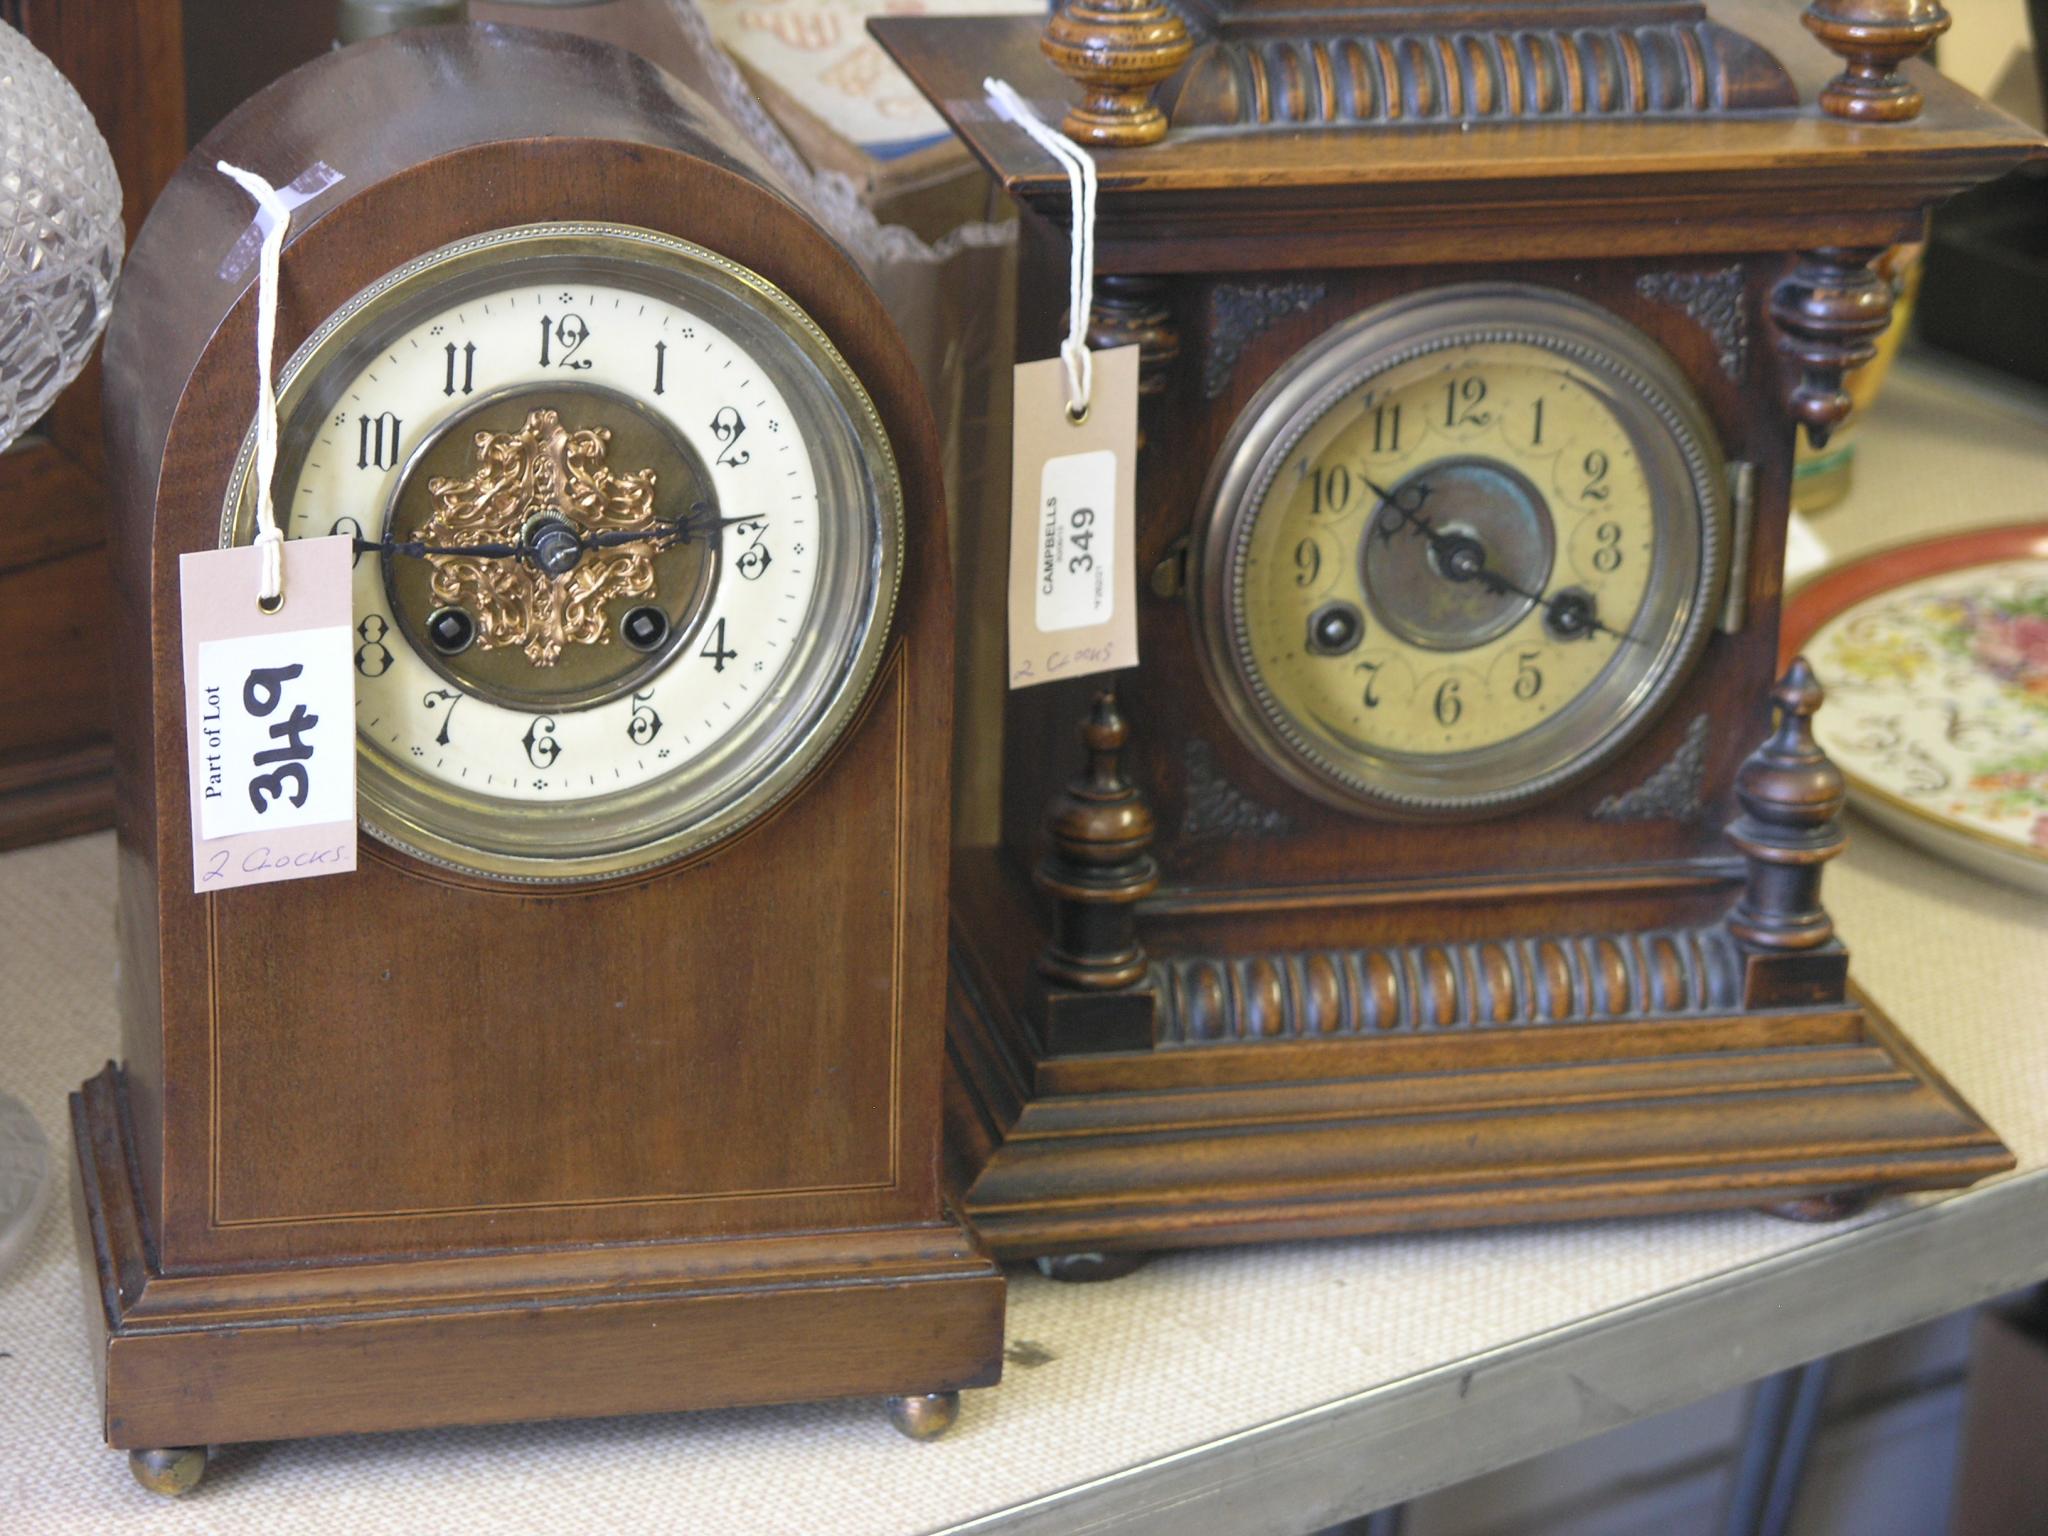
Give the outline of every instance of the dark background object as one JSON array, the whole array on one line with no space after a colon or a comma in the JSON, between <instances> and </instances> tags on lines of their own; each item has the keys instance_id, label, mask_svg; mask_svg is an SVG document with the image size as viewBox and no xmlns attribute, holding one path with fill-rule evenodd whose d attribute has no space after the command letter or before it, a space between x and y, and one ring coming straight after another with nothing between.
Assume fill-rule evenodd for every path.
<instances>
[{"instance_id":1,"label":"dark background object","mask_svg":"<svg viewBox=\"0 0 2048 1536\"><path fill-rule=\"evenodd\" d=\"M1955 199L1934 217L1919 308L1919 333L1924 341L2017 377L2048 385L2048 172L2036 165ZM2048 109L2048 0L2027 0L2042 111Z\"/></svg>"}]
</instances>

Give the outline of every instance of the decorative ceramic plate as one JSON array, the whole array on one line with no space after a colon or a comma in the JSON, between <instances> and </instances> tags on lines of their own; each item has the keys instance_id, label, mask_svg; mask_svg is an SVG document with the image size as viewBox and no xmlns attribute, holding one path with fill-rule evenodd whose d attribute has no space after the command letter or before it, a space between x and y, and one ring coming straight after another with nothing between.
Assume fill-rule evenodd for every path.
<instances>
[{"instance_id":1,"label":"decorative ceramic plate","mask_svg":"<svg viewBox=\"0 0 2048 1536\"><path fill-rule=\"evenodd\" d=\"M1816 721L1816 737L1849 780L1852 804L1906 838L1986 874L2048 895L2048 523L1947 536L1882 551L1820 576L1790 599L1785 617L1783 654L1804 653L1829 692Z\"/></svg>"}]
</instances>

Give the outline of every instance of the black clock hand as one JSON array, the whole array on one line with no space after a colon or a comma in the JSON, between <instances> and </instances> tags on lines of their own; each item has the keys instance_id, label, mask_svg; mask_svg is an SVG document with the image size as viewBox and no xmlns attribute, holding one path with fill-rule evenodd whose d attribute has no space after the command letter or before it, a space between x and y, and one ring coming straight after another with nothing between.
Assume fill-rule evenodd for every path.
<instances>
[{"instance_id":1,"label":"black clock hand","mask_svg":"<svg viewBox=\"0 0 2048 1536\"><path fill-rule=\"evenodd\" d=\"M1478 580L1489 592L1519 596L1543 609L1554 630L1565 638L1588 632L1603 633L1626 643L1640 643L1636 636L1612 628L1600 620L1592 597L1571 588L1549 595L1523 588L1487 565L1484 547L1478 540L1440 532L1421 510L1429 495L1429 487L1423 483L1409 488L1417 496L1413 506L1404 505L1398 496L1368 478L1364 483L1382 502L1375 512L1392 511L1399 521L1388 537L1405 525L1427 540L1446 580Z\"/></svg>"},{"instance_id":2,"label":"black clock hand","mask_svg":"<svg viewBox=\"0 0 2048 1536\"><path fill-rule=\"evenodd\" d=\"M648 529L630 530L579 531L575 543L580 550L615 548L642 542L660 545L687 544L695 538L740 524L759 521L758 515L713 517L708 507L698 503L683 517ZM534 553L525 543L490 542L472 545L431 545L419 540L400 541L387 534L375 541L358 536L352 542L357 553L373 552L397 557L466 556L477 558L526 558Z\"/></svg>"}]
</instances>

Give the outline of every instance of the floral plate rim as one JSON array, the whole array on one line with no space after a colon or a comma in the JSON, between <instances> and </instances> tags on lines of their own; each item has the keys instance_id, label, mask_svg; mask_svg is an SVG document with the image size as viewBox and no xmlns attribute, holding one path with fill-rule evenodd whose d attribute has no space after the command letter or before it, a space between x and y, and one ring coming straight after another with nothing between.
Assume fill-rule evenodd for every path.
<instances>
[{"instance_id":1,"label":"floral plate rim","mask_svg":"<svg viewBox=\"0 0 2048 1536\"><path fill-rule=\"evenodd\" d=\"M1867 600L1926 579L2020 559L2048 559L2048 521L1988 526L1883 546L1815 574L1787 591L1780 629L1779 668L1782 672L1826 624ZM1910 823L1921 823L1945 838L1959 838L2048 871L2048 851L1972 827L1910 802L1874 784L1846 765L1842 770L1853 800L1861 796Z\"/></svg>"}]
</instances>

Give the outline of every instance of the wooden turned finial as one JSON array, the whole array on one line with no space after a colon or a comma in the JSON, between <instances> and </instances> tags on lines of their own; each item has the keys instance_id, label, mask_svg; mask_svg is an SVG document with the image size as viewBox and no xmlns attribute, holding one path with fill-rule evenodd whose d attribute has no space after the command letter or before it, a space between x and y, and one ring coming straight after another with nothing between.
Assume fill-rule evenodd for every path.
<instances>
[{"instance_id":1,"label":"wooden turned finial","mask_svg":"<svg viewBox=\"0 0 2048 1536\"><path fill-rule=\"evenodd\" d=\"M1037 963L1040 974L1057 983L1082 990L1105 991L1129 986L1143 978L1148 964L1135 927L1135 904L1158 888L1158 868L1148 853L1156 830L1154 816L1142 793L1125 778L1120 761L1129 733L1112 688L1098 693L1081 733L1089 764L1049 806L1046 818L1051 848L1036 872L1037 885L1053 897L1057 910L1052 936Z\"/></svg>"},{"instance_id":2,"label":"wooden turned finial","mask_svg":"<svg viewBox=\"0 0 2048 1536\"><path fill-rule=\"evenodd\" d=\"M1922 94L1898 71L1900 65L1924 52L1951 24L1952 19L1939 0L1813 0L1803 16L1805 26L1849 66L1822 91L1821 104L1831 115L1863 122L1903 122L1919 116L1924 104Z\"/></svg>"},{"instance_id":3,"label":"wooden turned finial","mask_svg":"<svg viewBox=\"0 0 2048 1536\"><path fill-rule=\"evenodd\" d=\"M1161 140L1168 129L1165 114L1152 102L1153 91L1185 62L1193 46L1181 18L1159 0L1062 0L1046 23L1040 47L1056 68L1083 87L1084 100L1068 112L1060 127L1067 136L1083 144L1113 147L1145 146Z\"/></svg>"},{"instance_id":4,"label":"wooden turned finial","mask_svg":"<svg viewBox=\"0 0 2048 1536\"><path fill-rule=\"evenodd\" d=\"M1804 254L1795 270L1774 291L1770 306L1780 351L1801 370L1788 398L1789 411L1805 428L1815 449L1825 448L1835 428L1849 417L1855 402L1843 383L1846 373L1875 359L1878 341L1890 325L1895 302L1893 287L1871 264L1883 253L1880 248L1823 249Z\"/></svg>"},{"instance_id":5,"label":"wooden turned finial","mask_svg":"<svg viewBox=\"0 0 2048 1536\"><path fill-rule=\"evenodd\" d=\"M1748 860L1748 887L1727 923L1732 934L1746 945L1767 951L1800 952L1824 946L1833 936L1833 924L1818 900L1823 865L1841 852L1847 840L1837 820L1847 798L1844 777L1815 741L1811 723L1825 693L1804 657L1797 658L1772 693L1779 712L1775 733L1746 761L1737 776L1735 793L1744 811L1729 829L1729 838Z\"/></svg>"}]
</instances>

